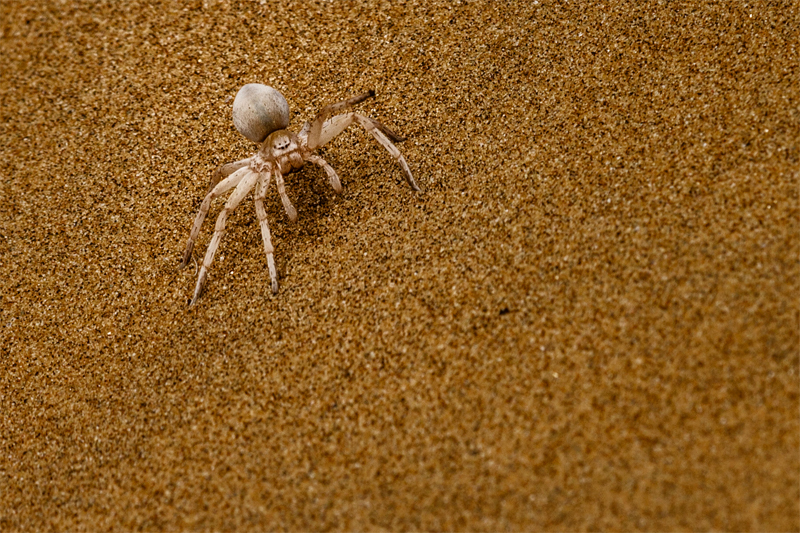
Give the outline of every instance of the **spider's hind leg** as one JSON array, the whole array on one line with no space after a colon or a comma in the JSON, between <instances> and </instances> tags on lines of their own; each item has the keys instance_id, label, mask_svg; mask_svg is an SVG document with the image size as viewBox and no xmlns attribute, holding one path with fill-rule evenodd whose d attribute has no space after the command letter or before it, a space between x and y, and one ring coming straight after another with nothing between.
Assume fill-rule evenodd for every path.
<instances>
[{"instance_id":1,"label":"spider's hind leg","mask_svg":"<svg viewBox=\"0 0 800 533\"><path fill-rule=\"evenodd\" d=\"M390 141L394 143L398 143L402 142L406 140L406 138L400 136L394 132L377 120L367 117L362 118L366 119L371 122L373 126L383 133ZM362 117L361 115L358 116Z\"/></svg>"},{"instance_id":2,"label":"spider's hind leg","mask_svg":"<svg viewBox=\"0 0 800 533\"><path fill-rule=\"evenodd\" d=\"M421 190L415 181L406 161L402 154L393 143L390 138L398 142L399 137L375 119L353 113L353 118L383 146L398 162L402 168L405 174L406 180L414 191L419 191Z\"/></svg>"},{"instance_id":3,"label":"spider's hind leg","mask_svg":"<svg viewBox=\"0 0 800 533\"><path fill-rule=\"evenodd\" d=\"M375 90L370 91L343 101L328 105L322 108L317 114L310 126L307 139L307 145L310 150L314 150L325 144L325 142L321 142L323 134L323 127L328 128L329 124L325 124L327 118L349 110L355 105L375 96ZM342 127L340 131L347 127L352 122L352 118L347 124ZM326 136L328 141L336 135ZM328 122L334 122L337 117Z\"/></svg>"}]
</instances>

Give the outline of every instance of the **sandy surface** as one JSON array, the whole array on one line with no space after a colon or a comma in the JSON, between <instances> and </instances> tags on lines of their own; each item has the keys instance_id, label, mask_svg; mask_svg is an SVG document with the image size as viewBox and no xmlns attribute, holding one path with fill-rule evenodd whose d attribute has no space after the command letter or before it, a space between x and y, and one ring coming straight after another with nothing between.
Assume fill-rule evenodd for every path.
<instances>
[{"instance_id":1,"label":"sandy surface","mask_svg":"<svg viewBox=\"0 0 800 533\"><path fill-rule=\"evenodd\" d=\"M771 530L800 530L798 171L800 167L800 13L795 3L639 2L363 2L225 2L162 3L6 1L0 9L0 530ZM267 83L282 91L292 107L295 131L323 105L374 88L378 96L359 108L409 138L400 146L424 192L411 192L394 160L362 131L350 130L320 152L340 173L346 192L335 196L320 169L308 167L286 181L300 221L288 223L274 190L267 200L282 291L272 297L258 223L249 199L232 215L202 300L188 309L196 270L176 270L192 221L214 168L255 150L231 125L231 101L240 85ZM218 202L196 248L200 258L209 241Z\"/></svg>"}]
</instances>

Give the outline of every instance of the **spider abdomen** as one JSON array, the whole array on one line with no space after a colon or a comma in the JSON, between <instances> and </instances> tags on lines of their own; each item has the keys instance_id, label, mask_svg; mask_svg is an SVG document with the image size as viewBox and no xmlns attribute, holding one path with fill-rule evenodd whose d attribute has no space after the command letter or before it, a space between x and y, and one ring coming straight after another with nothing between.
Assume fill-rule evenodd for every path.
<instances>
[{"instance_id":1,"label":"spider abdomen","mask_svg":"<svg viewBox=\"0 0 800 533\"><path fill-rule=\"evenodd\" d=\"M234 125L239 132L252 141L261 143L272 132L285 128L289 125L290 112L288 104L283 95L274 88L260 84L247 84L241 88L234 99L232 116Z\"/></svg>"}]
</instances>

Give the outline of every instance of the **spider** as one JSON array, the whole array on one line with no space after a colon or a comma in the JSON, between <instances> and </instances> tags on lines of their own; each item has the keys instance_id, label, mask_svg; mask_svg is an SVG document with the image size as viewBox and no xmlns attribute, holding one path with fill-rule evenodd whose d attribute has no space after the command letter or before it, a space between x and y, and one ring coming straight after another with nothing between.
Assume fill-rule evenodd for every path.
<instances>
[{"instance_id":1,"label":"spider","mask_svg":"<svg viewBox=\"0 0 800 533\"><path fill-rule=\"evenodd\" d=\"M196 216L183 256L180 268L185 267L191 259L194 245L213 200L234 188L217 219L214 233L203 260L190 306L195 304L203 291L208 272L225 231L227 218L253 188L256 214L260 225L271 281L272 294L277 294L279 286L264 201L273 177L287 217L294 222L297 218L297 213L285 190L284 176L301 169L306 162L312 162L324 170L335 193L342 193L342 186L334 169L324 159L313 153L353 124L358 124L374 137L397 161L404 171L406 180L414 191L420 191L403 156L394 144L404 140L378 121L352 111L352 107L376 95L372 91L323 107L311 122L306 122L298 134L287 130L289 111L285 98L275 89L259 84L248 84L241 88L233 104L233 123L242 134L261 145L256 153L248 158L224 165L215 172L205 197Z\"/></svg>"}]
</instances>

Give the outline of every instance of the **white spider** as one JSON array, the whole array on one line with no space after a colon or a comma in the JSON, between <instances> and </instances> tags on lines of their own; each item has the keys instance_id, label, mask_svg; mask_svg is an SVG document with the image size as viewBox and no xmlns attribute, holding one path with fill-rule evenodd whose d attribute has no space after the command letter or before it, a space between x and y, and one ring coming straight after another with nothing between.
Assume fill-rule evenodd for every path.
<instances>
[{"instance_id":1,"label":"white spider","mask_svg":"<svg viewBox=\"0 0 800 533\"><path fill-rule=\"evenodd\" d=\"M201 266L191 305L195 304L202 292L216 251L224 234L228 215L255 186L255 209L260 224L271 280L273 295L278 291L277 275L264 201L273 176L286 213L291 221L296 221L297 213L285 191L284 176L301 168L307 160L323 168L335 193L342 193L342 187L334 168L313 152L335 137L352 124L357 123L375 138L398 162L404 171L406 179L413 190L420 191L403 156L391 141L398 142L404 140L374 119L353 112L351 107L375 95L372 91L322 108L311 123L306 122L298 134L288 131L289 111L285 98L275 89L260 84L247 84L237 94L233 108L234 124L241 133L253 141L262 143L258 151L251 157L222 166L216 171L193 225L180 268L185 267L191 258L194 245L212 201L217 197L234 188L216 222L214 233Z\"/></svg>"}]
</instances>

